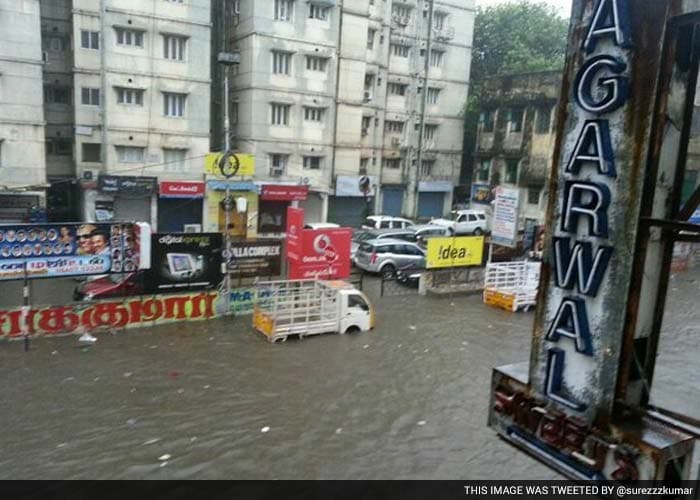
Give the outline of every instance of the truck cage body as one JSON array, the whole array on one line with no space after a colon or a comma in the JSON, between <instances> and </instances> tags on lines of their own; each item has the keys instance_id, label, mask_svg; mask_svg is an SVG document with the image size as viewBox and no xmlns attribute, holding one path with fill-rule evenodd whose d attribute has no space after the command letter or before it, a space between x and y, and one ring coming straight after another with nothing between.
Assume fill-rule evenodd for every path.
<instances>
[{"instance_id":1,"label":"truck cage body","mask_svg":"<svg viewBox=\"0 0 700 500\"><path fill-rule=\"evenodd\" d=\"M507 310L515 312L521 309L527 310L536 305L537 292L538 292L541 263L537 262L518 261L514 262L489 263L486 267L483 297L484 303Z\"/></svg>"},{"instance_id":2,"label":"truck cage body","mask_svg":"<svg viewBox=\"0 0 700 500\"><path fill-rule=\"evenodd\" d=\"M340 296L339 289L354 289L351 284L341 281L299 280L260 282L256 288L255 307L253 317L253 327L266 336L270 342L285 341L289 335L298 335L300 339L306 336L334 332L338 330L340 309L338 302Z\"/></svg>"}]
</instances>

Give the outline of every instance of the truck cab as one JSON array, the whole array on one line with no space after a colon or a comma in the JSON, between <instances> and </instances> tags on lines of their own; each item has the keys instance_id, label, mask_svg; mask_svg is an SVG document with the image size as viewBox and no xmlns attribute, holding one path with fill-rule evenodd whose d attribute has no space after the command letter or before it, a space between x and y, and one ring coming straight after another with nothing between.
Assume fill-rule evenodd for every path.
<instances>
[{"instance_id":1,"label":"truck cab","mask_svg":"<svg viewBox=\"0 0 700 500\"><path fill-rule=\"evenodd\" d=\"M341 290L340 310L340 333L353 333L363 331L368 331L374 327L374 315L369 302L362 292L355 290Z\"/></svg>"}]
</instances>

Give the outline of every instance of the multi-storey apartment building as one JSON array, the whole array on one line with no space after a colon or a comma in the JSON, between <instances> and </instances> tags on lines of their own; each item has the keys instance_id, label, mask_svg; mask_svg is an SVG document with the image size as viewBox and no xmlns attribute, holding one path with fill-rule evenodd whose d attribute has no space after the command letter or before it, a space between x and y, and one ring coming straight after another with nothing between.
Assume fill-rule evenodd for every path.
<instances>
[{"instance_id":1,"label":"multi-storey apartment building","mask_svg":"<svg viewBox=\"0 0 700 500\"><path fill-rule=\"evenodd\" d=\"M27 221L35 210L45 205L46 171L44 153L44 112L42 106L42 60L39 0L0 0L0 223Z\"/></svg>"},{"instance_id":2,"label":"multi-storey apartment building","mask_svg":"<svg viewBox=\"0 0 700 500\"><path fill-rule=\"evenodd\" d=\"M260 182L309 186L309 196L298 204L306 209L307 220L328 220L355 225L369 209L379 213L427 217L441 214L451 206L452 190L458 178L461 155L462 111L466 102L474 10L473 1L441 0L357 0L333 1L269 0L265 1L233 0L228 7L228 50L240 52L240 64L234 67L230 91L233 149L255 155L257 164L256 177ZM368 190L358 187L363 176L369 178Z\"/></svg>"},{"instance_id":3,"label":"multi-storey apartment building","mask_svg":"<svg viewBox=\"0 0 700 500\"><path fill-rule=\"evenodd\" d=\"M493 190L496 186L517 187L520 192L519 224L521 228L544 224L546 205L546 184L553 159L554 142L556 137L554 115L561 88L561 71L544 72L512 75L491 79L485 83L481 106L482 110L478 127L472 188L472 203L489 208Z\"/></svg>"},{"instance_id":4,"label":"multi-storey apartment building","mask_svg":"<svg viewBox=\"0 0 700 500\"><path fill-rule=\"evenodd\" d=\"M204 156L209 150L209 108L210 96L209 55L211 47L210 0L42 0L42 33L46 64L44 79L45 108L47 115L47 157L58 218L74 211L78 218L86 220L114 219L147 221L162 230L182 230L185 223L202 223L203 169ZM78 178L79 210L70 210L71 181Z\"/></svg>"}]
</instances>

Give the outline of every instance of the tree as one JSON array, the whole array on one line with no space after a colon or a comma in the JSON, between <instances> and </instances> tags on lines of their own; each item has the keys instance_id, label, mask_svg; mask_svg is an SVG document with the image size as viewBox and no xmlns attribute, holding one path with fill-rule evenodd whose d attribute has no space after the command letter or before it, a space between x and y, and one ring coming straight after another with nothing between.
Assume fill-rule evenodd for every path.
<instances>
[{"instance_id":1,"label":"tree","mask_svg":"<svg viewBox=\"0 0 700 500\"><path fill-rule=\"evenodd\" d=\"M463 182L470 183L482 85L486 79L506 74L563 69L568 27L568 21L559 16L556 9L543 2L530 2L526 0L520 0L485 8L478 8L475 21L469 101L466 108L463 168Z\"/></svg>"}]
</instances>

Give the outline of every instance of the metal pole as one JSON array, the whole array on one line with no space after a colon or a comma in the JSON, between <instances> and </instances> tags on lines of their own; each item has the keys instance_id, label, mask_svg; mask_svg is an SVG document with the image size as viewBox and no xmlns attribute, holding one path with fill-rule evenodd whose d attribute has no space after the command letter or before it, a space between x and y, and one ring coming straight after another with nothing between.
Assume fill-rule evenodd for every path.
<instances>
[{"instance_id":1,"label":"metal pole","mask_svg":"<svg viewBox=\"0 0 700 500\"><path fill-rule=\"evenodd\" d=\"M27 269L27 263L25 260L23 267L23 275L24 279L23 288L23 295L22 320L22 326L24 346L24 351L28 353L30 346L28 318L30 307L30 293Z\"/></svg>"},{"instance_id":2,"label":"metal pole","mask_svg":"<svg viewBox=\"0 0 700 500\"><path fill-rule=\"evenodd\" d=\"M230 220L231 216L230 212L232 207L230 189L230 183L227 178L224 204L225 214L225 236L226 258L226 273L225 277L227 300L230 300L231 294L231 279L229 269L229 262L231 258L231 249ZM229 68L227 64L224 68L224 92L225 96L224 105L224 130L225 138L224 142L225 154L230 151L230 129L229 106L228 93L229 95Z\"/></svg>"}]
</instances>

